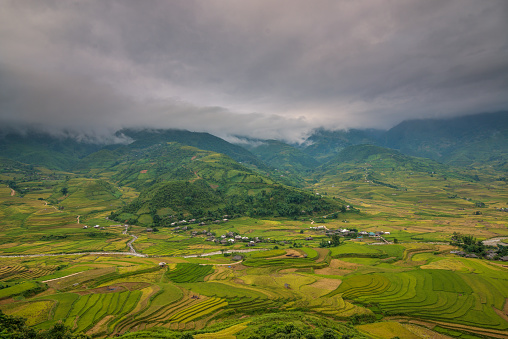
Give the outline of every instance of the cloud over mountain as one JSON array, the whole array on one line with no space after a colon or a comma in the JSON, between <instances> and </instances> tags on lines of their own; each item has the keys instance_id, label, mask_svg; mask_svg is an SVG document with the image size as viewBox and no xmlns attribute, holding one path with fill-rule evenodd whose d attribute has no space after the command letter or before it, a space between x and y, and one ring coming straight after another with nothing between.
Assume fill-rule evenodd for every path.
<instances>
[{"instance_id":1,"label":"cloud over mountain","mask_svg":"<svg viewBox=\"0 0 508 339\"><path fill-rule=\"evenodd\" d=\"M480 1L331 1L193 1L177 2L99 1L77 2L42 1L6 1L0 14L0 118L4 125L38 125L54 131L65 129L105 136L122 127L184 128L196 131L207 131L220 136L241 135L298 141L312 128L389 127L403 120L418 117L440 117L508 109L508 3L502 0Z\"/></svg>"}]
</instances>

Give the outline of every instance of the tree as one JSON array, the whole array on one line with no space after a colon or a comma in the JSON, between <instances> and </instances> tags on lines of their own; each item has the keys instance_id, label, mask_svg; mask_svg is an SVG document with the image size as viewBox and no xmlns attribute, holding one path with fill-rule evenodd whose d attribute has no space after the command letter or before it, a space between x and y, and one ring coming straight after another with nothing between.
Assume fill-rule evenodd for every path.
<instances>
[{"instance_id":1,"label":"tree","mask_svg":"<svg viewBox=\"0 0 508 339\"><path fill-rule=\"evenodd\" d=\"M393 241L394 244L397 244L398 243L398 239L396 238L394 238Z\"/></svg>"},{"instance_id":2,"label":"tree","mask_svg":"<svg viewBox=\"0 0 508 339\"><path fill-rule=\"evenodd\" d=\"M321 337L321 339L337 339L337 338L334 331L330 329L326 329Z\"/></svg>"},{"instance_id":3,"label":"tree","mask_svg":"<svg viewBox=\"0 0 508 339\"><path fill-rule=\"evenodd\" d=\"M61 323L57 323L51 328L47 330L43 330L37 333L35 330L26 326L26 319L19 317L6 315L0 310L0 338L21 339L90 339L89 335L81 334L72 334L70 329Z\"/></svg>"},{"instance_id":4,"label":"tree","mask_svg":"<svg viewBox=\"0 0 508 339\"><path fill-rule=\"evenodd\" d=\"M68 189L67 187L63 187L61 190L62 195L67 195L68 193Z\"/></svg>"}]
</instances>

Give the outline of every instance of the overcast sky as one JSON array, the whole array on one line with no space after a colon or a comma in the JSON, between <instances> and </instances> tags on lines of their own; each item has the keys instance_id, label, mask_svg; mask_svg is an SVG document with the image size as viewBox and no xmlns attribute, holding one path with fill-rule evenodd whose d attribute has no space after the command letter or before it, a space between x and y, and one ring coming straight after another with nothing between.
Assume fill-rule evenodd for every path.
<instances>
[{"instance_id":1,"label":"overcast sky","mask_svg":"<svg viewBox=\"0 0 508 339\"><path fill-rule=\"evenodd\" d=\"M0 123L4 125L19 124L35 124L52 130L67 129L100 137L122 127L182 128L197 131L206 131L219 136L241 135L299 141L312 129L321 126L331 129L358 128L388 128L406 119L453 116L508 109L508 0L408 0L252 1L248 0L156 1L44 1L0 0Z\"/></svg>"}]
</instances>

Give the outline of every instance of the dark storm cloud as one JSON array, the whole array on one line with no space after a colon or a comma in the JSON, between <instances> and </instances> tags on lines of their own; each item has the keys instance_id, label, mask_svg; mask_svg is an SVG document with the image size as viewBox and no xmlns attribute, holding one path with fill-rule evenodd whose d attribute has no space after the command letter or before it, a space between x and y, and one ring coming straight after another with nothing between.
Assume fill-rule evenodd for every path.
<instances>
[{"instance_id":1,"label":"dark storm cloud","mask_svg":"<svg viewBox=\"0 0 508 339\"><path fill-rule=\"evenodd\" d=\"M420 0L412 1L101 1L92 2L4 1L0 15L0 118L12 124L23 123L39 124L55 130L67 128L84 135L93 131L96 138L111 135L110 131L123 127L171 127L210 132L222 136L234 135L301 140L311 128L389 127L406 118L448 116L508 109L508 4L505 0L471 1Z\"/></svg>"}]
</instances>

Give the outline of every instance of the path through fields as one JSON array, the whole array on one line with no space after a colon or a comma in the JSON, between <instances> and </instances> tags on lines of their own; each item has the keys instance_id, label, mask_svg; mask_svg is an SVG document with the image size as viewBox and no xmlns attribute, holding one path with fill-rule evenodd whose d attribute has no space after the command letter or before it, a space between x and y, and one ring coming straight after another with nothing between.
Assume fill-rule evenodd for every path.
<instances>
[{"instance_id":1,"label":"path through fields","mask_svg":"<svg viewBox=\"0 0 508 339\"><path fill-rule=\"evenodd\" d=\"M84 273L82 272L76 272L78 273L74 273L66 276L61 277L48 280L42 281L42 283L45 283L58 280L73 276L79 274Z\"/></svg>"},{"instance_id":2,"label":"path through fields","mask_svg":"<svg viewBox=\"0 0 508 339\"><path fill-rule=\"evenodd\" d=\"M134 238L127 243L127 244L130 250L130 253L137 254L137 253L134 247L133 248L133 244L138 238L137 236L130 234L127 233L129 225L125 225L125 230L121 233L125 235L129 235Z\"/></svg>"}]
</instances>

